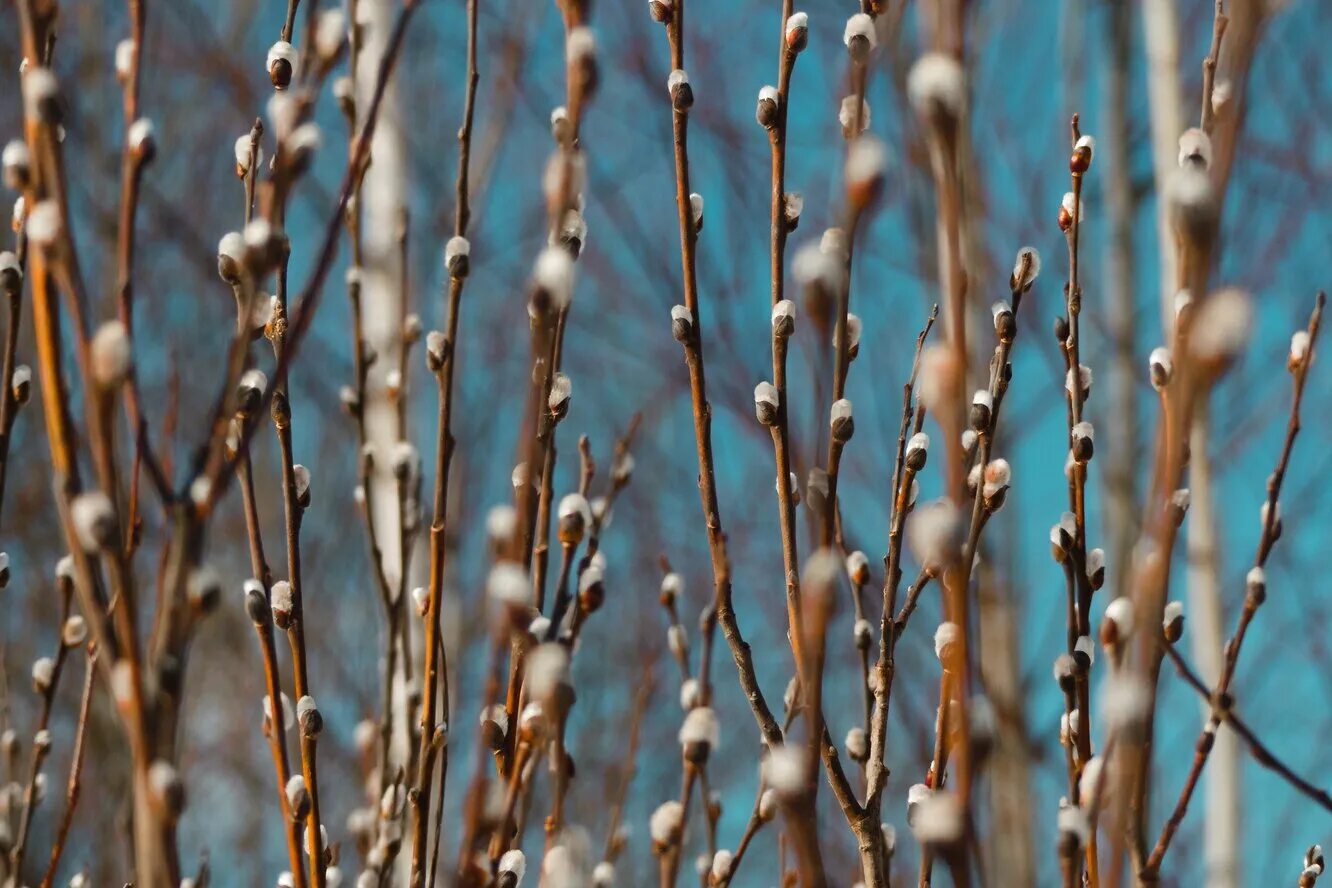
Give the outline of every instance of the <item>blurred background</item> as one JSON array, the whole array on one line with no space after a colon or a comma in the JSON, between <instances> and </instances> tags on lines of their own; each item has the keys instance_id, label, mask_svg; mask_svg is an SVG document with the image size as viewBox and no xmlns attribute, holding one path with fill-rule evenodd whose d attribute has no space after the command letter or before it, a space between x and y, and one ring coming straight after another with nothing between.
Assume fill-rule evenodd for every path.
<instances>
[{"instance_id":1,"label":"blurred background","mask_svg":"<svg viewBox=\"0 0 1332 888\"><path fill-rule=\"evenodd\" d=\"M985 852L1018 884L1056 881L1054 814L1066 778L1057 732L1062 702L1049 670L1064 641L1063 573L1048 557L1047 530L1065 508L1063 363L1050 330L1068 268L1055 214L1067 185L1069 115L1099 140L1083 199L1084 359L1096 376L1089 409L1100 433L1090 486L1090 541L1108 552L1110 577L1093 617L1120 585L1154 451L1156 412L1145 357L1161 340L1162 303L1144 13L1162 4L1110 0L995 0L967 5L965 45L970 79L972 296L979 325L1006 289L1013 252L1027 243L1042 251L1045 269L1024 309L998 451L1013 463L1014 491L986 534L980 587L984 678L1001 716L1001 749L982 787ZM663 554L686 579L684 622L691 630L712 593L684 362L668 326L681 284L663 33L638 1L594 4L603 83L584 125L588 232L564 354L575 397L560 433L556 496L575 489L579 433L607 469L614 439L640 411L636 473L606 533L608 603L587 627L574 671L572 818L602 843L634 694L650 671L656 678L626 818L634 831L619 868L625 885L653 881L646 817L678 789L678 685L656 596ZM1216 566L1225 634L1232 628L1259 533L1258 513L1289 410L1288 336L1305 322L1332 251L1332 6L1320 0L1236 0L1231 18L1251 22L1242 111L1214 281L1249 289L1257 306L1249 351L1216 390L1211 406ZM473 160L472 276L465 291L459 344L447 626L455 692L445 860L452 860L481 698L486 509L508 500L528 361L525 281L546 236L540 189L552 108L563 101L563 32L556 5L538 0L480 0L480 83ZM699 265L722 514L731 545L737 611L769 699L779 698L791 673L769 435L753 418L752 386L769 375L768 136L753 120L758 88L776 79L780 2L691 3L688 29L693 187L707 199ZM158 158L147 174L140 211L136 325L141 383L154 425L176 412L177 445L190 441L216 386L235 308L215 265L217 238L240 225L243 200L231 150L272 94L263 62L286 8L275 0L149 2L142 109L157 125ZM338 391L353 378L342 258L291 378L297 460L312 468L314 500L303 531L311 682L329 724L319 748L321 792L332 839L346 839L345 816L365 802L353 728L377 713L384 628L354 494L357 443ZM916 335L937 296L933 185L915 119L904 99L905 71L928 43L921 5L893 0L869 79L870 128L893 152L885 194L858 242L850 302L865 328L847 388L858 414L840 485L849 545L867 552L877 576L886 547L892 448ZM235 593L198 635L188 674L181 764L190 800L180 828L183 860L208 854L219 886L271 885L287 859L261 720L262 670L238 590L249 569L238 497L231 495L211 529L208 555ZM1270 593L1240 665L1236 707L1295 771L1325 785L1332 649L1321 632L1332 606L1329 570L1332 376L1315 364L1283 504L1286 530L1267 571ZM429 329L443 324L442 246L451 234L466 43L464 3L427 0L413 22L383 124L400 138L401 199L408 217L407 300ZM53 61L70 103L66 131L75 232L98 319L112 316L122 121L112 55L128 24L119 3L65 2ZM62 553L38 406L18 416L0 543L13 569L2 612L7 720L27 738L33 715L29 665L57 642L53 567ZM817 237L836 215L843 141L836 111L846 90L842 27L858 4L816 1L792 86L787 186L806 200L791 249ZM889 815L901 835L895 872L911 880L918 852L905 827L905 792L930 762L938 673L931 642L940 604L932 592L902 642L889 742ZM1235 885L1294 881L1305 846L1328 838L1329 817L1241 754L1238 766L1239 866ZM125 748L109 699L95 700L84 791L62 873L84 868L95 885L119 884L127 874ZM724 739L710 774L723 803L719 843L734 848L748 817L757 780L757 733L723 647L713 666ZM316 115L326 135L314 172L297 190L289 219L294 288L302 286L346 163L345 125L327 93ZM1196 696L1167 668L1162 674L1152 834L1177 795L1203 715ZM823 345L805 324L793 340L791 411L799 477L817 456L826 417L815 380L826 374ZM1214 9L1207 0L1178 0L1177 72L1184 126L1194 125ZM831 637L826 708L835 739L861 719L850 602L842 602ZM0 137L21 135L16 10L0 11ZM1162 879L1167 885L1204 883L1204 798L1195 800ZM858 870L853 839L825 787L820 794L824 850L833 884L851 884ZM428 467L434 459L434 385L414 367L409 430ZM261 429L256 459L265 532L280 540L277 449ZM57 703L49 786L63 785L79 681L67 676ZM776 883L775 830L763 831L736 884ZM47 848L60 792L36 814L33 848ZM1171 597L1190 598L1189 552L1179 548ZM34 361L26 311L19 361ZM921 498L939 494L939 475L927 471ZM702 850L702 830L693 829L686 861ZM145 577L158 553L151 544L140 557Z\"/></svg>"}]
</instances>

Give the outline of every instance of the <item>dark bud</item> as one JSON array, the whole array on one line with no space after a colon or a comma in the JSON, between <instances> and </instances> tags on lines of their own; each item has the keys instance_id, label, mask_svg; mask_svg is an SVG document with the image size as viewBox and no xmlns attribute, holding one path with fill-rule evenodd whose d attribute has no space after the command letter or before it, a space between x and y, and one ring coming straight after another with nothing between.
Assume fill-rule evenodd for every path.
<instances>
[{"instance_id":1,"label":"dark bud","mask_svg":"<svg viewBox=\"0 0 1332 888\"><path fill-rule=\"evenodd\" d=\"M1163 621L1163 633L1167 642L1173 644L1181 638L1184 630L1185 618L1182 607L1176 602L1172 602L1166 605Z\"/></svg>"},{"instance_id":2,"label":"dark bud","mask_svg":"<svg viewBox=\"0 0 1332 888\"><path fill-rule=\"evenodd\" d=\"M1058 685L1064 693L1072 693L1075 688L1075 672L1076 664L1072 654L1062 653L1055 659L1054 674Z\"/></svg>"},{"instance_id":3,"label":"dark bud","mask_svg":"<svg viewBox=\"0 0 1332 888\"><path fill-rule=\"evenodd\" d=\"M272 84L276 89L283 90L289 88L293 74L293 69L289 60L282 58L274 60L269 68L270 79Z\"/></svg>"},{"instance_id":4,"label":"dark bud","mask_svg":"<svg viewBox=\"0 0 1332 888\"><path fill-rule=\"evenodd\" d=\"M681 112L688 111L694 103L694 95L685 70L677 69L671 72L668 82L669 92L674 110Z\"/></svg>"},{"instance_id":5,"label":"dark bud","mask_svg":"<svg viewBox=\"0 0 1332 888\"><path fill-rule=\"evenodd\" d=\"M433 330L426 334L426 360L428 369L433 373L437 373L441 371L449 351L449 344L444 332Z\"/></svg>"},{"instance_id":6,"label":"dark bud","mask_svg":"<svg viewBox=\"0 0 1332 888\"><path fill-rule=\"evenodd\" d=\"M1252 606L1257 607L1264 603L1267 596L1265 572L1261 566L1251 569L1246 579L1246 595Z\"/></svg>"},{"instance_id":7,"label":"dark bud","mask_svg":"<svg viewBox=\"0 0 1332 888\"><path fill-rule=\"evenodd\" d=\"M127 132L127 142L131 156L135 163L141 166L151 163L156 154L156 142L152 122L146 118L142 118L132 123Z\"/></svg>"},{"instance_id":8,"label":"dark bud","mask_svg":"<svg viewBox=\"0 0 1332 888\"><path fill-rule=\"evenodd\" d=\"M970 427L979 433L987 431L990 425L993 403L993 398L987 390L979 390L974 394L969 413Z\"/></svg>"},{"instance_id":9,"label":"dark bud","mask_svg":"<svg viewBox=\"0 0 1332 888\"><path fill-rule=\"evenodd\" d=\"M765 129L770 129L777 124L779 117L779 110L780 96L776 88L771 86L765 86L760 90L756 110L756 122Z\"/></svg>"},{"instance_id":10,"label":"dark bud","mask_svg":"<svg viewBox=\"0 0 1332 888\"><path fill-rule=\"evenodd\" d=\"M498 751L505 746L505 730L499 722L491 719L484 719L481 725L481 734L483 744L492 751Z\"/></svg>"},{"instance_id":11,"label":"dark bud","mask_svg":"<svg viewBox=\"0 0 1332 888\"><path fill-rule=\"evenodd\" d=\"M1069 335L1069 327L1067 319L1061 316L1056 316L1053 329L1056 341L1062 346L1066 343Z\"/></svg>"},{"instance_id":12,"label":"dark bud","mask_svg":"<svg viewBox=\"0 0 1332 888\"><path fill-rule=\"evenodd\" d=\"M1008 344L1012 343L1016 333L1016 321L1011 308L1007 302L1000 301L992 307L992 313L996 335L1000 342Z\"/></svg>"},{"instance_id":13,"label":"dark bud","mask_svg":"<svg viewBox=\"0 0 1332 888\"><path fill-rule=\"evenodd\" d=\"M872 49L869 39L863 35L857 34L846 43L849 55L853 62L857 64L862 64L867 60Z\"/></svg>"},{"instance_id":14,"label":"dark bud","mask_svg":"<svg viewBox=\"0 0 1332 888\"><path fill-rule=\"evenodd\" d=\"M579 583L579 606L586 615L596 612L605 602L605 591L602 573L597 567L589 567L584 573Z\"/></svg>"},{"instance_id":15,"label":"dark bud","mask_svg":"<svg viewBox=\"0 0 1332 888\"><path fill-rule=\"evenodd\" d=\"M303 780L298 777L293 777L286 787L286 792L291 817L293 821L298 823L306 819L309 813L311 804L310 794Z\"/></svg>"},{"instance_id":16,"label":"dark bud","mask_svg":"<svg viewBox=\"0 0 1332 888\"><path fill-rule=\"evenodd\" d=\"M1091 160L1091 151L1085 146L1080 146L1074 149L1070 158L1069 166L1070 172L1076 175L1082 175L1089 169Z\"/></svg>"},{"instance_id":17,"label":"dark bud","mask_svg":"<svg viewBox=\"0 0 1332 888\"><path fill-rule=\"evenodd\" d=\"M854 432L854 421L851 402L847 399L841 399L833 404L831 411L830 425L833 440L843 444L850 440Z\"/></svg>"},{"instance_id":18,"label":"dark bud","mask_svg":"<svg viewBox=\"0 0 1332 888\"><path fill-rule=\"evenodd\" d=\"M313 698L308 695L299 699L297 707L298 722L303 736L308 737L317 737L323 730L323 720Z\"/></svg>"},{"instance_id":19,"label":"dark bud","mask_svg":"<svg viewBox=\"0 0 1332 888\"><path fill-rule=\"evenodd\" d=\"M153 798L166 812L173 819L179 816L184 807L185 801L184 787L175 768L164 760L159 759L150 765L148 771L148 782Z\"/></svg>"},{"instance_id":20,"label":"dark bud","mask_svg":"<svg viewBox=\"0 0 1332 888\"><path fill-rule=\"evenodd\" d=\"M772 426L778 421L780 410L780 393L771 383L764 381L757 385L754 392L755 410L758 421L765 426Z\"/></svg>"},{"instance_id":21,"label":"dark bud","mask_svg":"<svg viewBox=\"0 0 1332 888\"><path fill-rule=\"evenodd\" d=\"M256 580L252 579L246 581L243 588L245 600L246 613L255 625L261 627L266 625L270 612L267 599L264 593L261 583Z\"/></svg>"},{"instance_id":22,"label":"dark bud","mask_svg":"<svg viewBox=\"0 0 1332 888\"><path fill-rule=\"evenodd\" d=\"M214 611L221 596L221 581L216 572L209 568L205 567L193 571L189 578L188 585L188 593L191 601L198 613L205 615Z\"/></svg>"},{"instance_id":23,"label":"dark bud","mask_svg":"<svg viewBox=\"0 0 1332 888\"><path fill-rule=\"evenodd\" d=\"M7 251L0 253L0 292L9 297L17 296L21 291L23 276L22 269L14 253Z\"/></svg>"},{"instance_id":24,"label":"dark bud","mask_svg":"<svg viewBox=\"0 0 1332 888\"><path fill-rule=\"evenodd\" d=\"M284 429L290 425L291 415L290 404L285 394L281 391L275 391L270 404L270 412L275 425Z\"/></svg>"},{"instance_id":25,"label":"dark bud","mask_svg":"<svg viewBox=\"0 0 1332 888\"><path fill-rule=\"evenodd\" d=\"M680 343L685 344L691 339L693 331L693 318L692 313L685 305L676 305L671 309L672 335Z\"/></svg>"}]
</instances>

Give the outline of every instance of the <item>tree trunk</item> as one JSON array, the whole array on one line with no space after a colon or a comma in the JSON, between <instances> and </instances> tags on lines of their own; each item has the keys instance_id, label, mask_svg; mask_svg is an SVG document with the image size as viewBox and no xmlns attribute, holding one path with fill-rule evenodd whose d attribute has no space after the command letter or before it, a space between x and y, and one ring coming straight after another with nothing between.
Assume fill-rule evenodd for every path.
<instances>
[{"instance_id":1,"label":"tree trunk","mask_svg":"<svg viewBox=\"0 0 1332 888\"><path fill-rule=\"evenodd\" d=\"M362 271L363 328L366 341L378 358L368 373L363 411L367 438L378 457L372 470L371 487L366 505L378 531L385 575L396 590L409 565L403 564L402 530L398 490L388 458L399 438L398 412L386 389L386 375L399 367L403 324L407 309L403 301L404 274L399 237L405 221L405 155L395 79L389 79L371 145L372 160L360 192L363 254ZM393 0L357 0L357 16L364 29L364 43L355 74L358 112L368 107L398 3ZM405 730L403 713L408 704L403 657L398 655L391 683L392 731L388 759L391 768L409 765L412 742ZM410 877L410 854L398 855L391 884L406 886ZM388 645L398 644L394 637L385 637Z\"/></svg>"}]
</instances>

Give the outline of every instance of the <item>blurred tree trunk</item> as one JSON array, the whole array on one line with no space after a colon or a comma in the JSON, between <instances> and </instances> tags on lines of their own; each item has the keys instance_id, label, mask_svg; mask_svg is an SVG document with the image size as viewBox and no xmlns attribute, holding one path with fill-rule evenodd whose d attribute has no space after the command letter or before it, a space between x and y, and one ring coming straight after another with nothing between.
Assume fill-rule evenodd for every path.
<instances>
[{"instance_id":1,"label":"blurred tree trunk","mask_svg":"<svg viewBox=\"0 0 1332 888\"><path fill-rule=\"evenodd\" d=\"M1190 438L1190 479L1192 498L1188 523L1188 589L1192 650L1195 666L1204 679L1213 686L1219 678L1223 663L1222 652L1226 632L1222 604L1212 464L1208 447L1211 423L1207 402L1203 399L1197 407ZM1239 884L1236 846L1239 841L1239 747L1234 732L1224 725L1218 730L1205 778L1204 856L1206 884L1218 888L1234 888ZM1203 705L1204 717L1210 714L1210 706Z\"/></svg>"},{"instance_id":2,"label":"blurred tree trunk","mask_svg":"<svg viewBox=\"0 0 1332 888\"><path fill-rule=\"evenodd\" d=\"M1219 677L1225 635L1212 467L1209 454L1210 422L1207 400L1199 402L1190 432L1189 480L1192 497L1188 527L1188 590L1193 658L1201 674L1211 684ZM1145 0L1144 27L1148 50L1154 167L1158 195L1162 195L1167 178L1177 162L1177 139L1183 128L1178 72L1178 23L1170 0ZM1211 173L1220 205L1233 167L1236 143L1242 119L1243 93L1255 46L1266 13L1261 0L1237 0L1226 8L1230 23L1221 46L1221 61L1216 83L1226 83L1230 99L1218 109L1212 133L1214 154ZM1223 727L1218 733L1205 778L1204 862L1207 885L1228 888L1238 885L1240 752L1233 733ZM1178 286L1174 243L1164 202L1158 199L1162 265L1162 304L1163 330L1170 331L1173 320L1173 295Z\"/></svg>"},{"instance_id":3,"label":"blurred tree trunk","mask_svg":"<svg viewBox=\"0 0 1332 888\"><path fill-rule=\"evenodd\" d=\"M1104 126L1105 182L1110 228L1109 260L1106 264L1107 324L1112 344L1111 401L1107 425L1112 438L1106 473L1106 521L1110 538L1109 571L1113 579L1110 590L1116 598L1127 594L1133 543L1137 533L1135 473L1138 432L1136 388L1141 368L1134 352L1135 330L1135 262L1133 238L1133 221L1136 207L1129 168L1128 95L1133 5L1109 0L1106 11L1110 21L1110 43L1105 74Z\"/></svg>"},{"instance_id":4,"label":"blurred tree trunk","mask_svg":"<svg viewBox=\"0 0 1332 888\"><path fill-rule=\"evenodd\" d=\"M1036 877L1032 832L1030 766L1019 656L1019 618L1008 591L992 570L984 570L979 582L978 613L981 640L979 661L983 685L996 713L997 729L995 744L989 760L989 817L991 826L985 861L992 885L1035 885ZM1007 577L1016 576L1011 564L1006 570Z\"/></svg>"},{"instance_id":5,"label":"blurred tree trunk","mask_svg":"<svg viewBox=\"0 0 1332 888\"><path fill-rule=\"evenodd\" d=\"M1149 108L1159 250L1159 270L1162 329L1163 334L1173 328L1174 298L1178 288L1177 260L1174 236L1164 195L1166 185L1178 164L1178 137L1183 132L1182 98L1179 80L1178 22L1174 0L1143 0L1142 13L1147 63L1147 83Z\"/></svg>"},{"instance_id":6,"label":"blurred tree trunk","mask_svg":"<svg viewBox=\"0 0 1332 888\"><path fill-rule=\"evenodd\" d=\"M407 308L403 303L403 274L399 239L405 220L405 150L395 81L390 79L370 148L372 160L361 189L363 256L363 332L377 359L370 369L363 408L367 438L379 456L372 470L372 492L367 501L379 535L385 574L395 588L409 565L402 564L402 521L399 513L398 488L387 457L399 439L398 412L387 391L386 375L399 366L403 323ZM355 73L358 111L368 107L397 6L396 0L357 0L357 17L364 30L364 47ZM392 736L388 760L391 767L408 765L411 741L405 732L402 715L408 702L403 657L397 656L392 685ZM406 885L409 877L409 854L398 856L394 884ZM396 645L396 639L386 636L386 645Z\"/></svg>"},{"instance_id":7,"label":"blurred tree trunk","mask_svg":"<svg viewBox=\"0 0 1332 888\"><path fill-rule=\"evenodd\" d=\"M1217 534L1214 475L1207 444L1210 439L1210 415L1204 402L1191 431L1191 481L1193 500L1189 522L1190 609L1200 614L1193 631L1195 664L1205 679L1214 684L1220 676L1226 632L1222 602L1220 549ZM1237 737L1224 724L1217 734L1205 780L1204 869L1206 884L1220 888L1234 888L1242 882L1239 862L1241 757ZM1212 172L1219 204L1223 206L1243 118L1244 94L1256 44L1265 18L1265 4L1259 0L1232 0L1225 9L1229 22L1221 49L1217 83L1226 83L1231 96L1217 112L1212 134L1214 153Z\"/></svg>"}]
</instances>

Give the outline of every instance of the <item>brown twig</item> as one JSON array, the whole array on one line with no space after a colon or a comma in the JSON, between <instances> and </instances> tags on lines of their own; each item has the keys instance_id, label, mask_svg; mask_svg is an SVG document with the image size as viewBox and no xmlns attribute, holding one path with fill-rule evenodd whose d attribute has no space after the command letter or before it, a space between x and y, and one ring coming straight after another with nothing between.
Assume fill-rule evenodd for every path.
<instances>
[{"instance_id":1,"label":"brown twig","mask_svg":"<svg viewBox=\"0 0 1332 888\"><path fill-rule=\"evenodd\" d=\"M439 695L446 720L450 711L446 653L442 637L443 575L445 556L445 523L450 465L455 444L452 428L453 386L460 304L466 269L450 270L443 347L445 351L438 370L439 398L435 492L429 543L430 566L426 623L421 722L421 739L413 820L412 883L422 885L425 874L426 832L431 810L431 759L427 745L436 728L436 699ZM477 58L477 0L468 0L467 81L462 125L458 133L459 146L454 237L466 238L469 215L469 168L475 97L479 78ZM448 763L447 738L439 752L440 790L435 817L442 820L443 789Z\"/></svg>"},{"instance_id":2,"label":"brown twig","mask_svg":"<svg viewBox=\"0 0 1332 888\"><path fill-rule=\"evenodd\" d=\"M1255 760L1265 768L1274 772L1299 792L1327 811L1332 813L1332 795L1303 778L1281 760L1257 735L1253 728L1230 707L1228 698L1219 698L1202 680L1173 645L1165 644L1163 649L1187 683L1204 699L1212 703L1213 711L1208 721L1223 722L1232 728L1248 745ZM1210 745L1199 742L1194 757L1205 759L1204 744L1210 749ZM1189 781L1196 786L1197 776L1191 768ZM1210 737L1215 735L1214 727L1210 732Z\"/></svg>"},{"instance_id":3,"label":"brown twig","mask_svg":"<svg viewBox=\"0 0 1332 888\"><path fill-rule=\"evenodd\" d=\"M76 808L81 795L83 765L93 687L95 682L97 653L94 646L90 645L86 647L85 676L75 735L75 740L66 787L66 800L64 809L53 839L47 868L40 884L40 888L51 888L64 849L71 829Z\"/></svg>"},{"instance_id":4,"label":"brown twig","mask_svg":"<svg viewBox=\"0 0 1332 888\"><path fill-rule=\"evenodd\" d=\"M1300 412L1309 368L1312 362L1325 299L1325 294L1319 291L1306 330L1308 340L1304 357L1291 364L1292 384L1292 402L1284 440L1274 471L1268 479L1261 531L1254 563L1260 582L1250 585L1235 631L1225 646L1222 672L1215 689L1207 695L1211 699L1225 699L1229 696L1241 648L1249 626L1266 595L1264 566L1280 532L1279 497L1296 437L1301 427ZM1209 757L1222 716L1215 711L1195 742L1195 755L1181 792L1144 867L1145 875L1154 878L1186 813L1199 779ZM1175 659L1179 655L1167 646L1164 651ZM1183 660L1176 659L1177 667Z\"/></svg>"}]
</instances>

